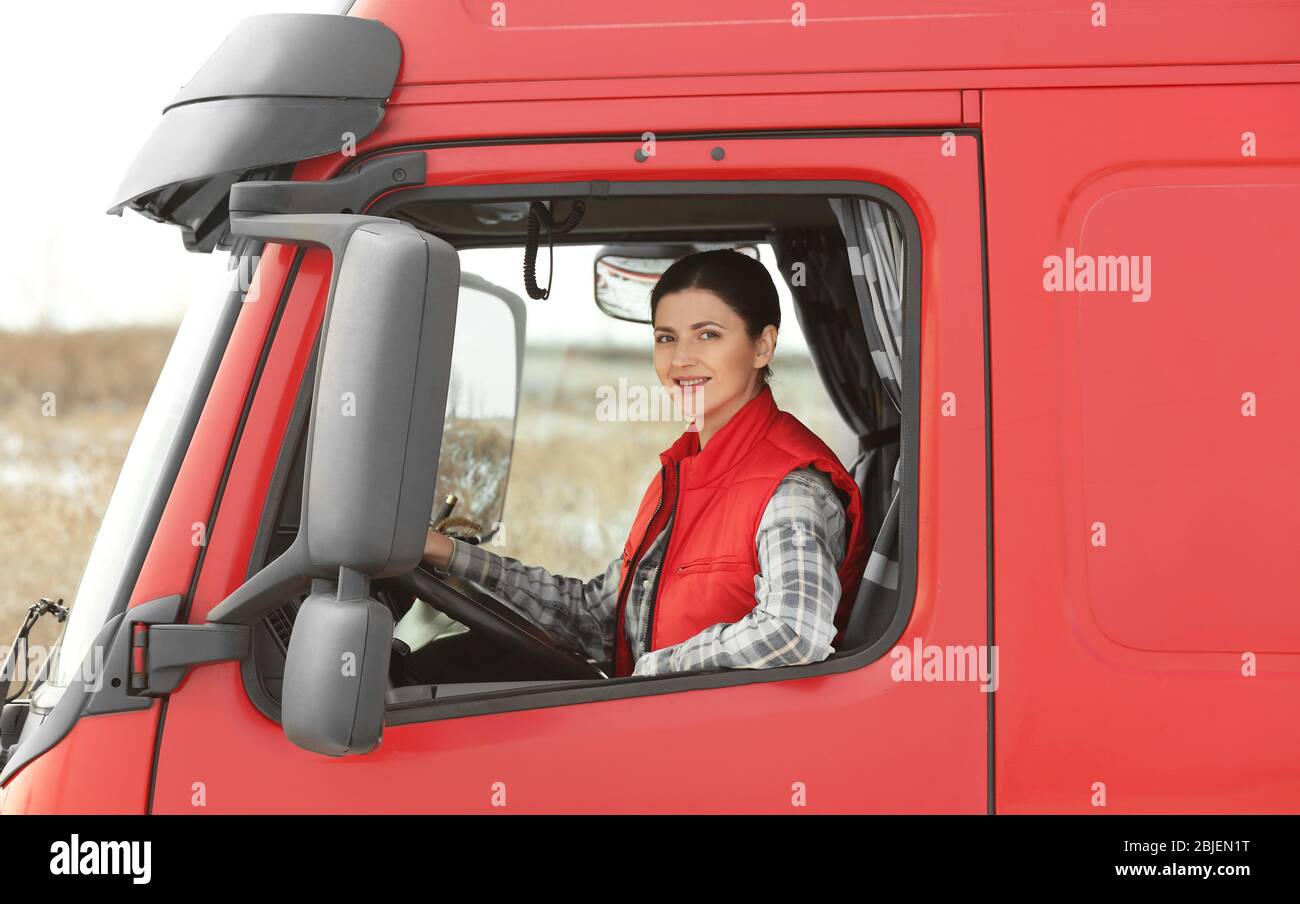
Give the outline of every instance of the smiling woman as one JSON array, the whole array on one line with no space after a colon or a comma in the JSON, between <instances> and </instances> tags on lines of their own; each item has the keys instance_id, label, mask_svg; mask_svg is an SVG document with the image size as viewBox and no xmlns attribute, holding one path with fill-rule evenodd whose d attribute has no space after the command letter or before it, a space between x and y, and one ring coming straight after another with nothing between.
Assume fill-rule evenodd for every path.
<instances>
[{"instance_id":1,"label":"smiling woman","mask_svg":"<svg viewBox=\"0 0 1300 904\"><path fill-rule=\"evenodd\" d=\"M751 257L732 250L712 250L689 255L674 263L661 277L651 293L651 310L654 327L654 365L661 383L682 388L699 387L689 396L700 404L694 409L701 445L770 379L781 317L779 299L773 280L763 265Z\"/></svg>"}]
</instances>

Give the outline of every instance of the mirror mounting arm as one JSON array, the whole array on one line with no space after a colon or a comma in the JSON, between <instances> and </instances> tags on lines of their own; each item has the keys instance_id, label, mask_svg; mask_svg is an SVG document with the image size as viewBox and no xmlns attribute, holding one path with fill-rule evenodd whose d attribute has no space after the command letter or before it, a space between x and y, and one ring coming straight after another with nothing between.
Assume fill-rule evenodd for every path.
<instances>
[{"instance_id":1,"label":"mirror mounting arm","mask_svg":"<svg viewBox=\"0 0 1300 904\"><path fill-rule=\"evenodd\" d=\"M352 171L325 181L253 181L236 183L231 189L229 207L232 214L352 214L366 209L381 195L391 190L422 185L426 179L427 155L423 150L371 159Z\"/></svg>"}]
</instances>

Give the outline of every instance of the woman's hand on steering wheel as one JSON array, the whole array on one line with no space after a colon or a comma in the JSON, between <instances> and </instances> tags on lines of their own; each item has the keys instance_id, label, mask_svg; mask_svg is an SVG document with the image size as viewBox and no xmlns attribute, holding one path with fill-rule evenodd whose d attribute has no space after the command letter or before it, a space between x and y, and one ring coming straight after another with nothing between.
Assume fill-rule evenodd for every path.
<instances>
[{"instance_id":1,"label":"woman's hand on steering wheel","mask_svg":"<svg viewBox=\"0 0 1300 904\"><path fill-rule=\"evenodd\" d=\"M431 527L426 537L423 554L423 561L434 566L445 569L449 563L454 548L452 539Z\"/></svg>"},{"instance_id":2,"label":"woman's hand on steering wheel","mask_svg":"<svg viewBox=\"0 0 1300 904\"><path fill-rule=\"evenodd\" d=\"M385 579L396 589L425 602L444 614L498 645L521 662L535 665L540 675L560 679L602 679L607 677L598 666L588 662L586 658L561 647L544 629L534 624L485 587L452 575L436 575L427 569L431 566L445 569L454 548L452 538L432 529L427 536L421 565L410 572Z\"/></svg>"}]
</instances>

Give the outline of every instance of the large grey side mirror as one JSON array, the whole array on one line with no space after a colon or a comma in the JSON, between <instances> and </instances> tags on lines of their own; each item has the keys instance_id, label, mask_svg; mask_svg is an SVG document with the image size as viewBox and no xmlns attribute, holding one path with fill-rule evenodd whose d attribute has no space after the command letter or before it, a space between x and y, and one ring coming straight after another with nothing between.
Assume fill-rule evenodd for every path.
<instances>
[{"instance_id":1,"label":"large grey side mirror","mask_svg":"<svg viewBox=\"0 0 1300 904\"><path fill-rule=\"evenodd\" d=\"M458 256L450 245L403 222L373 217L324 214L237 216L231 218L231 233L269 241L329 247L335 259L317 366L308 435L301 524L294 544L209 613L210 622L251 624L310 586L313 592L298 613L289 647L281 705L285 733L299 746L331 755L365 752L377 745L382 733L385 681L392 636L392 615L368 597L369 580L411 571L420 562L436 485L460 278Z\"/></svg>"}]
</instances>

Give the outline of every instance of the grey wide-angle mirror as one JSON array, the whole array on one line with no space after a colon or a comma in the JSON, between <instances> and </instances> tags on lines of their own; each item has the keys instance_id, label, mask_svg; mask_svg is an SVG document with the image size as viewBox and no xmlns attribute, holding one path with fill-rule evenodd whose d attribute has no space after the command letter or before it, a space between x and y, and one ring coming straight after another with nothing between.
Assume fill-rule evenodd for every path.
<instances>
[{"instance_id":1,"label":"grey wide-angle mirror","mask_svg":"<svg viewBox=\"0 0 1300 904\"><path fill-rule=\"evenodd\" d=\"M485 541L493 536L502 516L514 438L519 393L526 309L522 298L474 274L462 273L443 433L437 471L434 513L436 518L448 495L457 497L452 514L473 523L479 529L471 531Z\"/></svg>"}]
</instances>

